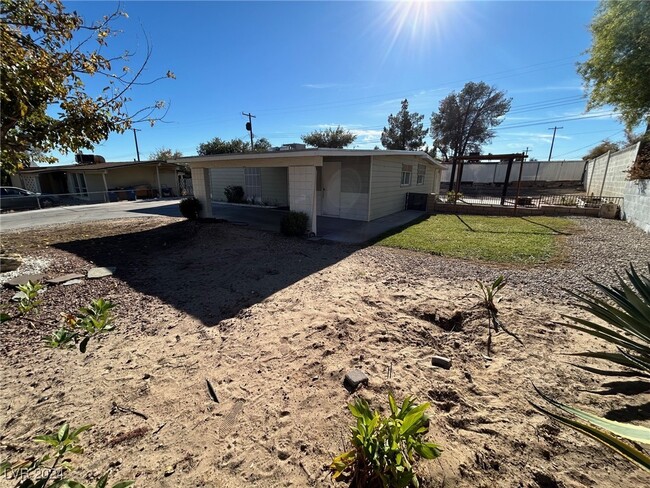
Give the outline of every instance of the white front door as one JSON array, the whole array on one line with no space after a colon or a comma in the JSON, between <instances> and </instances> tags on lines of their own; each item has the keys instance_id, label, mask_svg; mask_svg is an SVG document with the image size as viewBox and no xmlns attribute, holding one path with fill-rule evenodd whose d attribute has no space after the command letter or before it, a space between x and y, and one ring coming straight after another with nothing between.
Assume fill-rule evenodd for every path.
<instances>
[{"instance_id":1,"label":"white front door","mask_svg":"<svg viewBox=\"0 0 650 488\"><path fill-rule=\"evenodd\" d=\"M323 215L339 217L340 213L340 201L341 179L341 162L323 162L322 177L322 211Z\"/></svg>"}]
</instances>

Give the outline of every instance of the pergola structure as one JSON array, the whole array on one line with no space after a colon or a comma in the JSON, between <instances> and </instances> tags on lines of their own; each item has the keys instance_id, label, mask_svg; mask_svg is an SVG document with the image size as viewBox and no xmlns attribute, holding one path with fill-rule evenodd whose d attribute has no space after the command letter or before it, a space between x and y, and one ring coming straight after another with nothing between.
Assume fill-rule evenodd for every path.
<instances>
[{"instance_id":1,"label":"pergola structure","mask_svg":"<svg viewBox=\"0 0 650 488\"><path fill-rule=\"evenodd\" d=\"M450 179L450 191L455 184L455 192L459 194L462 179L463 167L463 163L466 161L502 161L506 160L508 162L502 194L501 205L505 204L512 166L513 162L517 161L522 163L527 156L525 153L512 153L510 154L499 154L477 155L458 156L453 158L453 164L460 163L457 174L457 178L455 182ZM517 197L515 200L515 207L519 197L520 184L522 176L523 164L521 164L517 184Z\"/></svg>"}]
</instances>

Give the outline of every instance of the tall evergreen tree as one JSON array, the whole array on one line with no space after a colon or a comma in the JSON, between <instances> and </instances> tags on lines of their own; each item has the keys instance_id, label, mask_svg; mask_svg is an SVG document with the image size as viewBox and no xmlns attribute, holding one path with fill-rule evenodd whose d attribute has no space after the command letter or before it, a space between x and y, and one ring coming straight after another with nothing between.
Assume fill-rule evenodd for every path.
<instances>
[{"instance_id":1,"label":"tall evergreen tree","mask_svg":"<svg viewBox=\"0 0 650 488\"><path fill-rule=\"evenodd\" d=\"M424 146L424 139L427 134L428 130L424 128L422 122L425 117L416 112L410 113L408 109L408 100L404 99L401 103L401 110L395 115L391 114L388 118L388 127L384 127L381 137L381 143L386 149L397 150L417 150Z\"/></svg>"}]
</instances>

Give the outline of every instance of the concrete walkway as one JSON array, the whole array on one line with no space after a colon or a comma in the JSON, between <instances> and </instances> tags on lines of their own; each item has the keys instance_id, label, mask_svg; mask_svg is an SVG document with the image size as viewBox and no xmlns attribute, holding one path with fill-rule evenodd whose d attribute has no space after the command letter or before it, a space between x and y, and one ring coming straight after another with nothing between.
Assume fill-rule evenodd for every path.
<instances>
[{"instance_id":1,"label":"concrete walkway","mask_svg":"<svg viewBox=\"0 0 650 488\"><path fill-rule=\"evenodd\" d=\"M319 216L317 222L317 238L348 244L360 244L373 239L393 229L407 224L424 215L422 211L407 210L369 222L360 221L330 217ZM213 203L213 217L227 220L232 223L246 225L255 228L275 232L279 231L282 218L289 211L261 207L243 206L219 203Z\"/></svg>"}]
</instances>

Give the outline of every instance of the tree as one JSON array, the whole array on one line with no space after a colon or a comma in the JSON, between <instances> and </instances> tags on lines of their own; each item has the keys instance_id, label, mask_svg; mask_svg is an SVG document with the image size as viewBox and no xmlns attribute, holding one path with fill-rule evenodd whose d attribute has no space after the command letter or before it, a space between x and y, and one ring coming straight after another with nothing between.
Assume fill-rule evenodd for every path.
<instances>
[{"instance_id":1,"label":"tree","mask_svg":"<svg viewBox=\"0 0 650 488\"><path fill-rule=\"evenodd\" d=\"M612 105L618 109L627 128L631 129L642 122L646 123L646 138L650 130L650 63L650 1L619 1L605 0L600 3L590 27L593 39L591 48L587 51L590 59L578 65L578 72L582 76L589 94L588 110L606 105Z\"/></svg>"},{"instance_id":2,"label":"tree","mask_svg":"<svg viewBox=\"0 0 650 488\"><path fill-rule=\"evenodd\" d=\"M265 138L261 138L254 141L253 152L267 152L272 150L272 145L269 140ZM250 144L248 143L244 145L246 146L246 151L250 150Z\"/></svg>"},{"instance_id":3,"label":"tree","mask_svg":"<svg viewBox=\"0 0 650 488\"><path fill-rule=\"evenodd\" d=\"M215 137L209 141L200 144L197 148L197 153L202 156L218 154L241 153L250 152L250 142L245 142L239 138L234 138L229 141L223 140L219 137ZM270 142L265 138L260 138L254 142L253 152L265 152L271 150L272 146Z\"/></svg>"},{"instance_id":4,"label":"tree","mask_svg":"<svg viewBox=\"0 0 650 488\"><path fill-rule=\"evenodd\" d=\"M585 160L591 160L596 158L610 151L615 152L619 150L619 144L615 143L608 140L604 140L596 146L589 151L582 159Z\"/></svg>"},{"instance_id":5,"label":"tree","mask_svg":"<svg viewBox=\"0 0 650 488\"><path fill-rule=\"evenodd\" d=\"M354 142L357 136L338 125L336 129L328 128L321 130L316 130L308 134L300 136L302 140L305 144L319 148L345 148Z\"/></svg>"},{"instance_id":6,"label":"tree","mask_svg":"<svg viewBox=\"0 0 650 488\"><path fill-rule=\"evenodd\" d=\"M152 52L148 45L143 64L132 72L129 66L134 54L128 52L114 56L107 54L108 40L117 33L111 29L111 23L126 14L118 10L91 25L84 24L84 20L75 12L68 13L60 0L1 0L2 10L0 18L0 84L1 122L0 137L2 172L11 173L33 162L53 162L57 159L49 154L54 149L66 153L92 147L108 137L111 132L123 132L137 122L148 120L153 124L159 117L155 116L157 110L164 108L164 102L159 101L148 107L127 111L130 90L135 86L150 84L158 80L142 81L141 76ZM94 95L86 85L90 78L105 80L104 86ZM168 71L166 77L173 78L174 74Z\"/></svg>"},{"instance_id":7,"label":"tree","mask_svg":"<svg viewBox=\"0 0 650 488\"><path fill-rule=\"evenodd\" d=\"M470 152L480 152L481 145L491 140L495 134L492 128L500 124L504 115L509 111L512 99L506 98L505 93L483 82L468 82L459 93L453 92L440 101L438 113L433 113L431 117L431 126L430 130L434 145L446 160L452 159L452 169L449 189L453 188L455 177L457 157L466 155Z\"/></svg>"},{"instance_id":8,"label":"tree","mask_svg":"<svg viewBox=\"0 0 650 488\"><path fill-rule=\"evenodd\" d=\"M174 151L170 149L165 147L161 147L154 152L150 154L149 159L153 161L163 161L181 158L184 155L180 151L176 150Z\"/></svg>"},{"instance_id":9,"label":"tree","mask_svg":"<svg viewBox=\"0 0 650 488\"><path fill-rule=\"evenodd\" d=\"M408 110L408 100L404 99L401 103L401 110L395 116L391 114L388 118L388 128L384 127L381 137L381 143L386 149L397 150L417 150L424 145L424 137L427 135L428 129L424 129L422 121L424 116L415 112L411 114Z\"/></svg>"}]
</instances>

